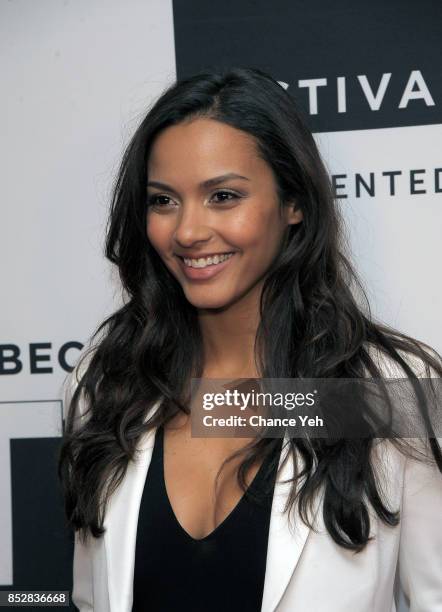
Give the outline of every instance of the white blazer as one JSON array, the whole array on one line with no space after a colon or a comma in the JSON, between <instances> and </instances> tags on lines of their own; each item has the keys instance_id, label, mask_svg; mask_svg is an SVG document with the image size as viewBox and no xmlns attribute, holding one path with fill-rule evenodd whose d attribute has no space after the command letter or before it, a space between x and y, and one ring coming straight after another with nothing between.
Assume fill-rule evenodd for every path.
<instances>
[{"instance_id":1,"label":"white blazer","mask_svg":"<svg viewBox=\"0 0 442 612\"><path fill-rule=\"evenodd\" d=\"M388 528L371 510L371 534L373 538L362 552L356 554L337 545L326 531L322 517L320 495L314 507L315 530L308 528L298 517L295 510L296 526L292 530L293 518L289 524L283 510L291 484L282 482L293 476L293 461L287 461L277 477L271 511L265 580L261 612L398 612L406 608L397 605L399 598L407 597L411 612L442 612L442 475L434 464L421 463L405 457L386 440L377 445L376 457L382 467L382 487L393 509L399 509L401 514L400 526ZM138 447L141 451L136 462L130 462L124 478L109 500L104 522L105 535L98 539L91 537L84 546L75 534L72 600L81 612L131 612L137 523L142 493L152 454L156 430L151 430L142 437ZM280 465L285 456L281 452Z\"/></svg>"}]
</instances>

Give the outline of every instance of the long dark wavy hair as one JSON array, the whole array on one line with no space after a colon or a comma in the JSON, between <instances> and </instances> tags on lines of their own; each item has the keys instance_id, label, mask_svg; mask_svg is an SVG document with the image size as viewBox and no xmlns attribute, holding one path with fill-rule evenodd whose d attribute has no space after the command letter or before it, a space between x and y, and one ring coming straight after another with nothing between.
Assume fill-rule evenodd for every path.
<instances>
[{"instance_id":1,"label":"long dark wavy hair","mask_svg":"<svg viewBox=\"0 0 442 612\"><path fill-rule=\"evenodd\" d=\"M248 133L254 138L258 152L275 172L280 206L295 200L303 212L303 222L291 226L282 250L267 273L261 297L259 326L255 342L255 357L262 378L380 378L384 375L374 354L382 354L399 367L407 378L416 379L416 373L405 356L412 355L438 376L442 375L441 357L432 348L374 320L361 284L349 260L340 214L328 175L310 130L292 96L274 79L258 69L238 68L200 73L170 85L148 111L126 149L113 190L105 247L106 257L118 267L124 295L123 306L103 322L92 335L90 349L77 367L58 466L65 499L67 522L85 541L90 533L99 538L104 532L103 522L107 501L125 475L128 462L135 459L140 436L166 422L181 411L190 412L185 403L191 378L202 377L204 353L197 312L150 243L146 233L147 191L147 161L154 138L166 127L199 117L210 118ZM327 530L338 545L357 551L362 550L370 538L369 503L383 522L393 526L399 522L399 511L391 510L382 498L372 459L373 438L335 440L290 438L287 457L302 457L303 468L295 472L286 510L291 509L298 498L300 518L310 525L309 509L320 488L323 493L323 516ZM237 476L241 489L246 490L245 476L252 465L276 448L278 439L262 438L247 445L228 459L244 454ZM442 454L436 438L430 435L431 453L442 472ZM150 417L150 411L160 399L160 408ZM78 424L79 401L84 415ZM303 485L295 490L299 478Z\"/></svg>"}]
</instances>

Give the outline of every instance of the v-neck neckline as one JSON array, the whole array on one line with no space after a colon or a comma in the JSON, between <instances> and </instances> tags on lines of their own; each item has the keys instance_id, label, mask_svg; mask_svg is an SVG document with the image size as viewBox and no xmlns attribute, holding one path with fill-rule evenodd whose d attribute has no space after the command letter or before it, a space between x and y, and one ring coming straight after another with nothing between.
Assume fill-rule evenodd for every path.
<instances>
[{"instance_id":1,"label":"v-neck neckline","mask_svg":"<svg viewBox=\"0 0 442 612\"><path fill-rule=\"evenodd\" d=\"M178 520L170 500L167 490L165 481L164 460L164 425L158 427L156 434L156 442L158 437L158 453L160 460L161 482L162 492L168 508L175 524L184 537L195 543L203 542L211 539L217 535L232 519L237 513L244 502L248 491L253 487L254 489L258 480L261 476L265 464L267 463L269 456L265 457L253 479L241 497L229 513L212 531L202 538L195 538L187 532Z\"/></svg>"}]
</instances>

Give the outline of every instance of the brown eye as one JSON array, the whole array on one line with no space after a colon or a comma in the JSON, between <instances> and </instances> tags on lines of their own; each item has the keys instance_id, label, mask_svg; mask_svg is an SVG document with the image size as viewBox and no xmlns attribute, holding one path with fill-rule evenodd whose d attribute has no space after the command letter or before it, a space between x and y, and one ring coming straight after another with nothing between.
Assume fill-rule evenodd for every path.
<instances>
[{"instance_id":1,"label":"brown eye","mask_svg":"<svg viewBox=\"0 0 442 612\"><path fill-rule=\"evenodd\" d=\"M170 198L167 196L159 194L155 194L148 197L147 201L147 205L150 206L163 207L167 206L170 202Z\"/></svg>"},{"instance_id":2,"label":"brown eye","mask_svg":"<svg viewBox=\"0 0 442 612\"><path fill-rule=\"evenodd\" d=\"M238 199L240 196L232 192L228 191L222 191L220 190L215 193L213 197L221 196L219 200L214 200L218 203L227 202L236 199Z\"/></svg>"}]
</instances>

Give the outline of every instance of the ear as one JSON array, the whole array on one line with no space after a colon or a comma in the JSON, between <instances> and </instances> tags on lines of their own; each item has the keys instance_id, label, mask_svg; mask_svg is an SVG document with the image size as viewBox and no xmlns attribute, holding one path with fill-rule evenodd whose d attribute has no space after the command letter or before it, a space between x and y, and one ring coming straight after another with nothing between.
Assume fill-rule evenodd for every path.
<instances>
[{"instance_id":1,"label":"ear","mask_svg":"<svg viewBox=\"0 0 442 612\"><path fill-rule=\"evenodd\" d=\"M296 201L291 201L286 204L285 209L286 219L288 224L296 224L300 223L303 219L303 214L301 209Z\"/></svg>"}]
</instances>

